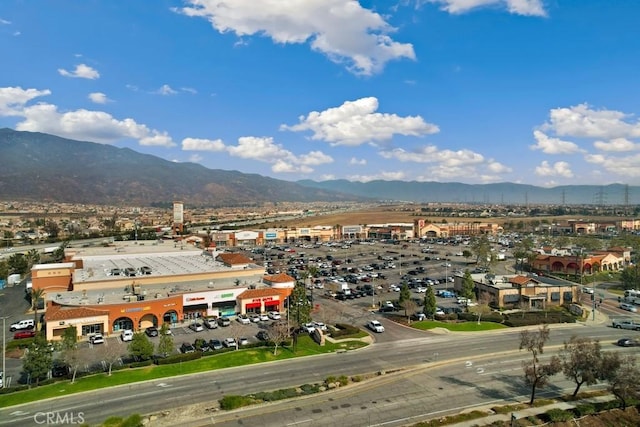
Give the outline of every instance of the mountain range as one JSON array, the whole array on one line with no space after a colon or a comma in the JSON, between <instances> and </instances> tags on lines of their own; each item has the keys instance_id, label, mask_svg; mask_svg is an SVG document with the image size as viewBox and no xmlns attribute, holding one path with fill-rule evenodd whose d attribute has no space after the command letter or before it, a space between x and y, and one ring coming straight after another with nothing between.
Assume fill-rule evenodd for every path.
<instances>
[{"instance_id":1,"label":"mountain range","mask_svg":"<svg viewBox=\"0 0 640 427\"><path fill-rule=\"evenodd\" d=\"M176 199L195 207L256 206L267 202L362 201L450 202L465 203L517 204L606 204L623 205L640 203L640 187L631 187L620 184L602 186L584 185L547 188L513 183L501 183L473 185L460 183L388 181L352 182L345 180L317 181L305 180L293 182L252 174L208 168L194 163L176 163L129 149L96 143L71 140L44 133L24 132L5 128L0 131L0 200L27 200L110 205L169 205Z\"/></svg>"}]
</instances>

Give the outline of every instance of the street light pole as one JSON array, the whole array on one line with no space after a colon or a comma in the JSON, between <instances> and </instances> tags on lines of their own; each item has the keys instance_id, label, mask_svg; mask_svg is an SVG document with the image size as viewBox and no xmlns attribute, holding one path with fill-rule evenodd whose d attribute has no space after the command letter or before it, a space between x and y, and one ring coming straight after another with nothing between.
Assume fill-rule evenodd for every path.
<instances>
[{"instance_id":1,"label":"street light pole","mask_svg":"<svg viewBox=\"0 0 640 427\"><path fill-rule=\"evenodd\" d=\"M6 381L7 383L6 374L6 350L5 346L6 340L5 333L6 335L6 319L7 319L12 316L4 316L6 317L2 317L3 324L2 339L2 388L6 388Z\"/></svg>"}]
</instances>

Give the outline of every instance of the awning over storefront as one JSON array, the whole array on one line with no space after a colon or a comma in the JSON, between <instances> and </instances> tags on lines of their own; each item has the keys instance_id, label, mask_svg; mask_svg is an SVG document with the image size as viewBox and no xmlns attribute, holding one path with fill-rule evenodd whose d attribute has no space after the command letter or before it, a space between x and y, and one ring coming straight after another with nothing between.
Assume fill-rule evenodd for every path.
<instances>
[{"instance_id":1,"label":"awning over storefront","mask_svg":"<svg viewBox=\"0 0 640 427\"><path fill-rule=\"evenodd\" d=\"M188 306L184 306L184 311L188 311L205 310L208 308L208 304L204 303L206 304L197 304Z\"/></svg>"},{"instance_id":2,"label":"awning over storefront","mask_svg":"<svg viewBox=\"0 0 640 427\"><path fill-rule=\"evenodd\" d=\"M261 307L261 303L260 302L256 302L254 303L248 303L244 306L248 309L255 308L259 308Z\"/></svg>"}]
</instances>

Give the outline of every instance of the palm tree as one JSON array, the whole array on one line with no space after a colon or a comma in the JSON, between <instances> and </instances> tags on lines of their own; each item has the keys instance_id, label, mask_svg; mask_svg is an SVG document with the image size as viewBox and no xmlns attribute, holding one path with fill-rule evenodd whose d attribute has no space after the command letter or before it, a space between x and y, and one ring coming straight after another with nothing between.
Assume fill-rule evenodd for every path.
<instances>
[{"instance_id":1,"label":"palm tree","mask_svg":"<svg viewBox=\"0 0 640 427\"><path fill-rule=\"evenodd\" d=\"M40 262L40 254L37 249L31 249L27 252L26 256L28 264L28 269L30 270L32 266Z\"/></svg>"},{"instance_id":2,"label":"palm tree","mask_svg":"<svg viewBox=\"0 0 640 427\"><path fill-rule=\"evenodd\" d=\"M34 312L34 328L37 332L39 323L38 320L38 303L39 299L43 298L45 291L43 288L32 288L31 293L31 300L32 308Z\"/></svg>"}]
</instances>

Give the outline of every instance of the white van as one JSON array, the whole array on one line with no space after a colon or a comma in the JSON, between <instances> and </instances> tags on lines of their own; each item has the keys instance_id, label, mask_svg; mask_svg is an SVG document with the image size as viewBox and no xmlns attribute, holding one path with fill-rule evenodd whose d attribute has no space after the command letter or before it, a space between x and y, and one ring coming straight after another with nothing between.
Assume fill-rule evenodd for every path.
<instances>
[{"instance_id":1,"label":"white van","mask_svg":"<svg viewBox=\"0 0 640 427\"><path fill-rule=\"evenodd\" d=\"M134 334L132 330L128 329L124 330L123 330L121 334L121 338L123 342L132 341L133 337Z\"/></svg>"}]
</instances>

